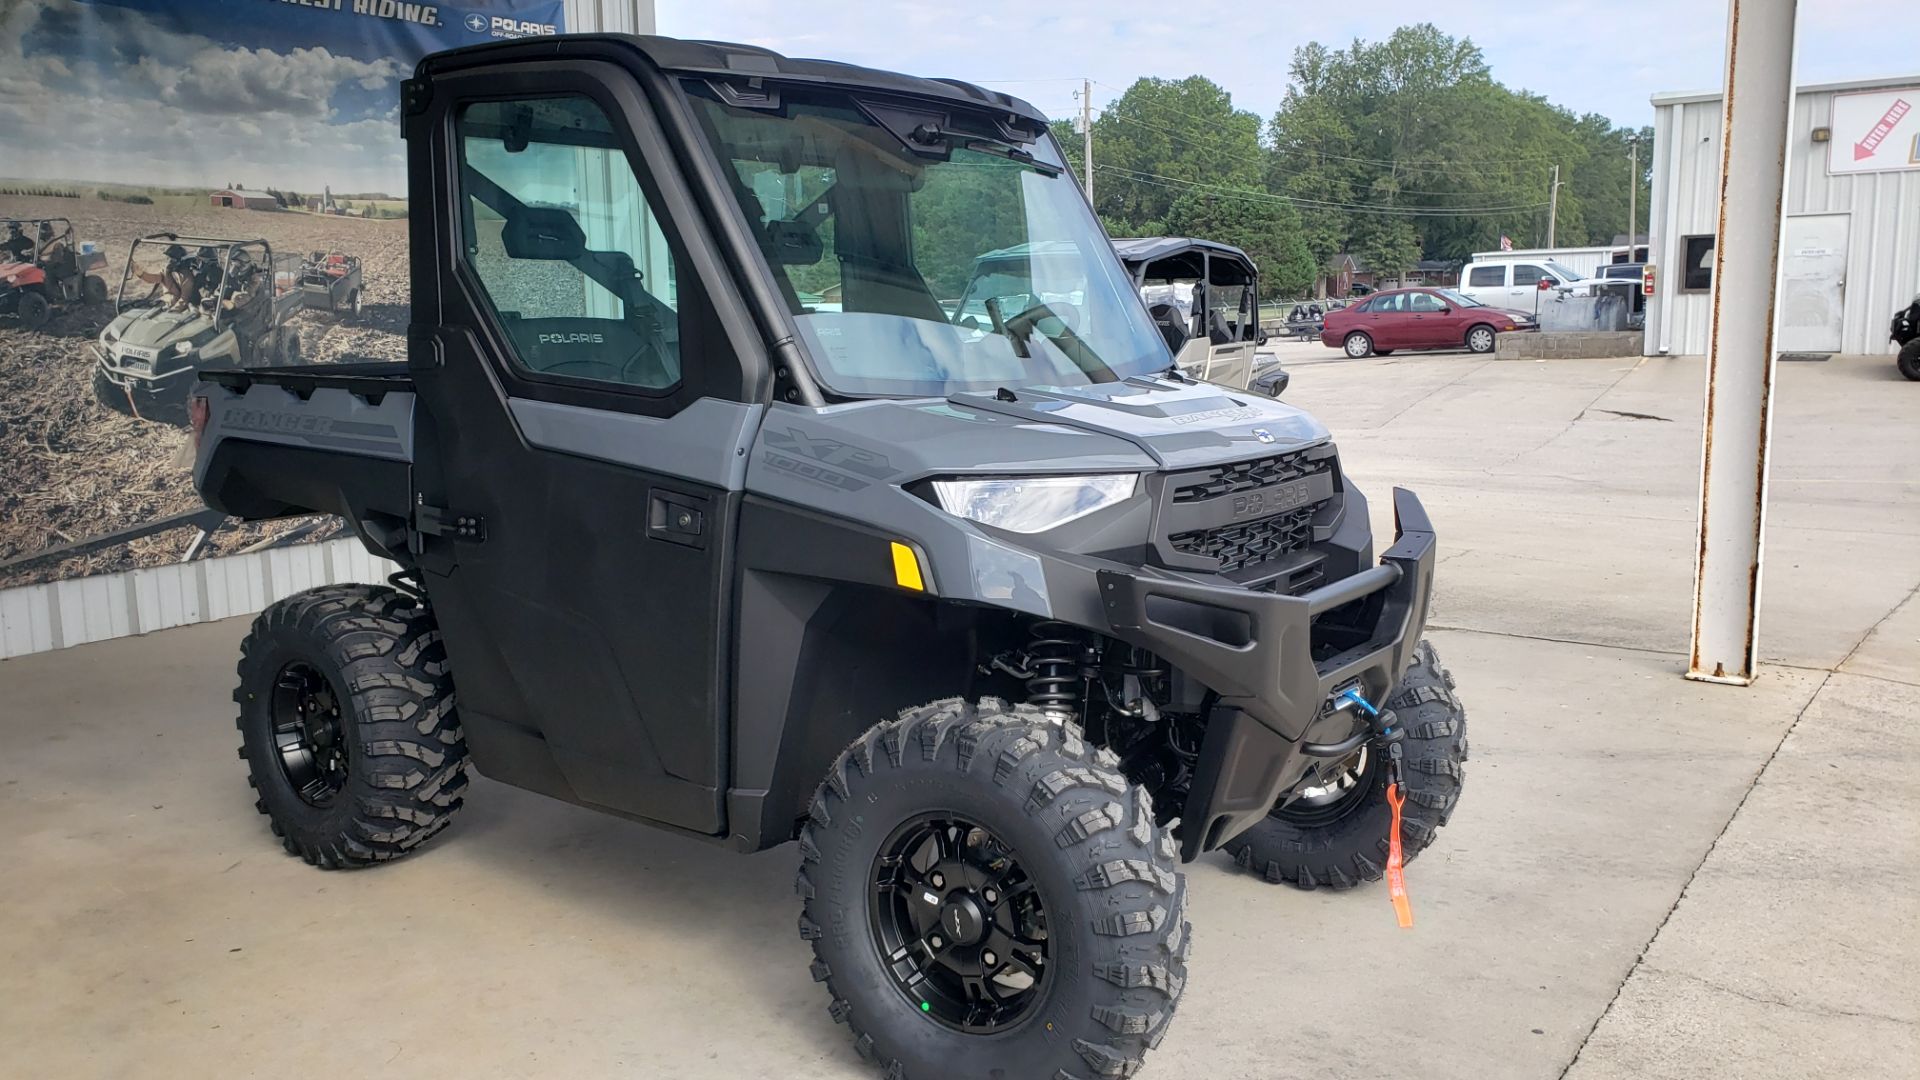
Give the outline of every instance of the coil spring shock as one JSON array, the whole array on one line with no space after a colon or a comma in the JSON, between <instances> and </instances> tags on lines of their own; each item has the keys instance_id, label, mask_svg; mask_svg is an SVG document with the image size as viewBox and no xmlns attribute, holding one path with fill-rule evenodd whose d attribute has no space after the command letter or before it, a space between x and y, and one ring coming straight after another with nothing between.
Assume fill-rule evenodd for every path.
<instances>
[{"instance_id":1,"label":"coil spring shock","mask_svg":"<svg viewBox=\"0 0 1920 1080\"><path fill-rule=\"evenodd\" d=\"M1058 620L1043 620L1031 625L1027 653L1033 677L1027 680L1028 703L1047 711L1077 715L1081 712L1084 682L1081 666L1083 643L1080 629Z\"/></svg>"}]
</instances>

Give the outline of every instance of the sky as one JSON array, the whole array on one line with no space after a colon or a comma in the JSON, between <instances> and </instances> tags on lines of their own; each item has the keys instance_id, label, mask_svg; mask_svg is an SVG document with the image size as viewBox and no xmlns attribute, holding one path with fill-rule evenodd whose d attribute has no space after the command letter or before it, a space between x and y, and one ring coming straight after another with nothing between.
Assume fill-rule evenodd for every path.
<instances>
[{"instance_id":1,"label":"sky","mask_svg":"<svg viewBox=\"0 0 1920 1080\"><path fill-rule=\"evenodd\" d=\"M1716 89L1724 79L1725 0L1450 0L1445 4L1285 2L1185 5L1159 0L1088 0L850 3L793 4L788 0L656 0L657 25L663 35L743 41L793 55L828 58L925 75L989 82L1059 117L1079 108L1074 95L1080 77L1095 79L1094 105L1110 100L1139 76L1179 78L1199 72L1226 87L1237 106L1270 118L1284 95L1292 50L1313 40L1339 48L1355 39L1380 40L1405 23L1424 21L1481 45L1497 81L1534 92L1578 113L1599 112L1620 125L1652 124L1651 94L1662 91ZM1920 74L1920 48L1915 45L1914 0L1801 0L1798 79L1803 83Z\"/></svg>"},{"instance_id":2,"label":"sky","mask_svg":"<svg viewBox=\"0 0 1920 1080\"><path fill-rule=\"evenodd\" d=\"M355 14L347 2L339 10L267 0L0 0L0 178L217 187L232 183L309 192L329 185L337 193L405 191L405 161L398 120L398 83L426 51L490 40L495 28L468 29L466 17L480 13L558 19L562 0L464 0L433 11L442 24L430 27Z\"/></svg>"}]
</instances>

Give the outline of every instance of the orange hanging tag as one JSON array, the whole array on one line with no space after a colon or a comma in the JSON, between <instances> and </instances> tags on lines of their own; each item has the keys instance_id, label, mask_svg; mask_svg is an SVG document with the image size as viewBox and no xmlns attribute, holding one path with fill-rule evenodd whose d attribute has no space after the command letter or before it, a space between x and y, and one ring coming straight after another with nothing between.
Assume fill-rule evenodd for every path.
<instances>
[{"instance_id":1,"label":"orange hanging tag","mask_svg":"<svg viewBox=\"0 0 1920 1080\"><path fill-rule=\"evenodd\" d=\"M1387 795L1391 810L1391 829L1386 874L1390 896L1400 928L1412 928L1413 917L1405 885L1401 831L1402 808L1404 801L1401 785L1397 779L1388 785Z\"/></svg>"}]
</instances>

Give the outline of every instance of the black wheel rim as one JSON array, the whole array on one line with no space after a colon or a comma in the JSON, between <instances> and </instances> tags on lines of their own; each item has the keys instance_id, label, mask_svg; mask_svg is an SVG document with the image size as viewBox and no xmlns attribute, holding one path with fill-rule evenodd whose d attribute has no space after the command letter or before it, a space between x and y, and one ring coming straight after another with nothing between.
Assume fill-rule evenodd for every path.
<instances>
[{"instance_id":1,"label":"black wheel rim","mask_svg":"<svg viewBox=\"0 0 1920 1080\"><path fill-rule=\"evenodd\" d=\"M279 768L295 794L306 804L316 807L328 807L347 782L349 762L338 696L325 676L307 662L295 661L280 669L270 698L273 750Z\"/></svg>"},{"instance_id":2,"label":"black wheel rim","mask_svg":"<svg viewBox=\"0 0 1920 1080\"><path fill-rule=\"evenodd\" d=\"M1324 827L1338 822L1367 804L1378 781L1377 755L1365 746L1322 775L1320 783L1306 786L1301 795L1292 802L1274 809L1271 816L1300 828Z\"/></svg>"},{"instance_id":3,"label":"black wheel rim","mask_svg":"<svg viewBox=\"0 0 1920 1080\"><path fill-rule=\"evenodd\" d=\"M978 824L951 813L935 811L900 825L881 846L872 874L870 922L883 967L913 1007L944 1027L972 1034L1005 1031L1030 1018L1045 998L1050 958L1046 911L1036 884L1018 862L1015 851Z\"/></svg>"}]
</instances>

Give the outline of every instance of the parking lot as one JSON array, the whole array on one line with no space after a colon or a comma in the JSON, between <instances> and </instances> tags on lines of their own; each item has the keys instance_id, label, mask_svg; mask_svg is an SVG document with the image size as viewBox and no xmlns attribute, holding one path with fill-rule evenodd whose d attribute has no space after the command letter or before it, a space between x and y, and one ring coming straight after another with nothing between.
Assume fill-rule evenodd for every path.
<instances>
[{"instance_id":1,"label":"parking lot","mask_svg":"<svg viewBox=\"0 0 1920 1080\"><path fill-rule=\"evenodd\" d=\"M1746 690L1685 682L1705 368L1698 358L1506 362L1456 353L1350 361L1317 344L1280 346L1294 379L1287 395L1334 430L1349 474L1384 509L1391 484L1419 491L1443 545L1432 638L1457 675L1473 733L1465 797L1453 822L1408 872L1417 927L1399 931L1382 890L1308 893L1270 886L1213 856L1189 868L1196 948L1179 1016L1144 1076L1213 1078L1914 1077L1920 1009L1920 731L1920 393L1881 356L1779 366L1758 683ZM480 780L455 828L418 857L372 872L320 874L279 851L234 759L232 667L244 623L232 621L0 662L0 1000L0 1041L12 1076L280 1075L292 1061L349 1076L420 1075L854 1078L870 1075L827 1012L796 931L792 849L745 857Z\"/></svg>"}]
</instances>

